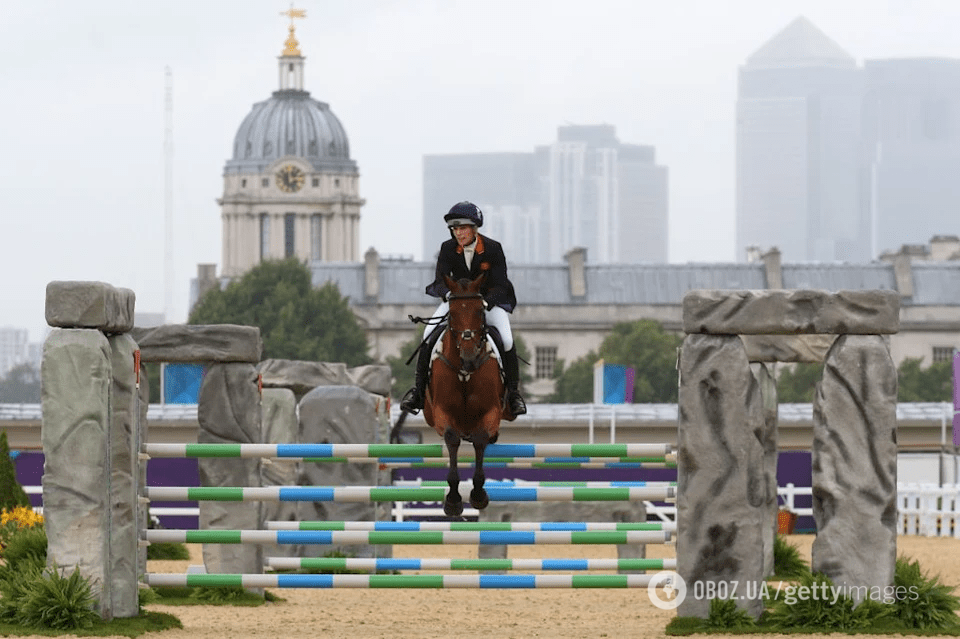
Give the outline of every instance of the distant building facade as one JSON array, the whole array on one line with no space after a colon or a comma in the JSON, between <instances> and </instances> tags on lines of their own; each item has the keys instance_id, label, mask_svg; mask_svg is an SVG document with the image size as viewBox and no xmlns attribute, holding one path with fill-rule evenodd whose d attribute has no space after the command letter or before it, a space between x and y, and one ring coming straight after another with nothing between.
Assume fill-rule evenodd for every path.
<instances>
[{"instance_id":1,"label":"distant building facade","mask_svg":"<svg viewBox=\"0 0 960 639\"><path fill-rule=\"evenodd\" d=\"M938 233L960 233L960 182L954 178L960 168L960 60L915 59L866 61L861 68L855 59L805 18L799 17L754 53L739 70L736 135L737 143L736 171L737 255L742 260L751 246L778 247L787 261L867 261L902 245L921 242Z\"/></svg>"},{"instance_id":2,"label":"distant building facade","mask_svg":"<svg viewBox=\"0 0 960 639\"><path fill-rule=\"evenodd\" d=\"M29 339L29 332L26 328L3 327L0 331L0 377L4 377L16 366L26 363L34 364Z\"/></svg>"},{"instance_id":3,"label":"distant building facade","mask_svg":"<svg viewBox=\"0 0 960 639\"><path fill-rule=\"evenodd\" d=\"M443 240L449 237L441 218L453 203L466 199L478 204L485 213L484 231L502 242L511 263L559 263L571 248L585 248L593 263L667 262L668 237L668 168L656 164L654 147L620 143L612 125L559 127L557 141L528 153L502 153L430 155L424 157L423 259L430 261Z\"/></svg>"},{"instance_id":4,"label":"distant building facade","mask_svg":"<svg viewBox=\"0 0 960 639\"><path fill-rule=\"evenodd\" d=\"M896 365L907 357L923 359L924 365L952 356L953 349L960 348L960 241L955 237L938 237L927 247L909 247L876 263L781 263L778 252L770 251L751 263L679 264L595 264L586 261L582 248L568 252L566 261L556 264L519 264L510 267L519 303L511 318L514 334L524 341L532 358L528 371L535 379L528 389L533 398L542 398L554 390L554 362L563 359L566 365L597 349L616 323L650 319L660 322L667 330L681 332L683 295L693 289L739 289L892 290L901 293L900 333L890 336L891 353ZM435 310L437 301L423 293L424 283L433 277L434 262L382 259L371 248L363 265L313 263L312 270L315 287L332 280L346 297L367 334L370 356L377 361L400 354L401 346L415 337L416 331L407 316L427 316Z\"/></svg>"},{"instance_id":5,"label":"distant building facade","mask_svg":"<svg viewBox=\"0 0 960 639\"><path fill-rule=\"evenodd\" d=\"M345 129L326 103L314 100L304 88L304 60L291 23L285 46L279 60L279 89L267 100L256 103L241 124L235 137L232 156L225 165L223 197L218 201L222 211L222 276L237 277L266 259L296 258L302 261L359 261L359 232L360 210L364 202L359 196L359 172L356 162L350 158L349 144Z\"/></svg>"}]
</instances>

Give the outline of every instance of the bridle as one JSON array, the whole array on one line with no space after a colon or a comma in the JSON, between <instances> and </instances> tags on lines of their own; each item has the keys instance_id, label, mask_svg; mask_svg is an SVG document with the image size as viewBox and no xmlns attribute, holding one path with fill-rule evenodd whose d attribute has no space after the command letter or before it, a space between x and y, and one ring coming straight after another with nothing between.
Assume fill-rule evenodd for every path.
<instances>
[{"instance_id":1,"label":"bridle","mask_svg":"<svg viewBox=\"0 0 960 639\"><path fill-rule=\"evenodd\" d=\"M461 382L469 381L472 374L482 366L491 356L491 351L486 349L470 371L464 367L464 359L462 355L465 345L475 340L476 348L480 349L481 345L487 334L487 326L485 316L483 318L481 329L467 329L458 331L448 324L447 329L454 337L457 349L461 356L461 366L455 366L441 352L437 357L446 365L456 372ZM460 299L483 299L481 293L452 293L447 300L451 302Z\"/></svg>"}]
</instances>

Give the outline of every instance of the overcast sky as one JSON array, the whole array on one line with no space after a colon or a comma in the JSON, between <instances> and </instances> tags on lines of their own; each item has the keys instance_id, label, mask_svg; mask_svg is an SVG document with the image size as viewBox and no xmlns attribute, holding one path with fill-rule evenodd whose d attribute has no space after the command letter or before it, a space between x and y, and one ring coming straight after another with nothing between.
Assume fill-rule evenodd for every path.
<instances>
[{"instance_id":1,"label":"overcast sky","mask_svg":"<svg viewBox=\"0 0 960 639\"><path fill-rule=\"evenodd\" d=\"M306 62L306 89L330 105L345 127L361 174L361 253L371 246L384 253L421 256L422 158L423 154L530 150L553 141L560 124L614 124L621 142L655 145L658 162L669 167L671 262L734 260L734 116L737 70L749 55L800 14L805 16L856 58L960 56L960 1L827 0L823 1L751 0L654 2L633 0L300 0L308 18L298 21L297 34ZM287 34L286 1L206 0L52 2L6 2L0 17L0 209L3 215L1 325L29 328L33 340L42 338L44 290L50 280L101 280L136 291L138 311L164 311L164 67L172 69L174 113L174 268L172 322L185 322L190 281L199 263L221 263L220 211L215 201L222 193L222 174L238 126L254 104L277 90L277 59Z\"/></svg>"}]
</instances>

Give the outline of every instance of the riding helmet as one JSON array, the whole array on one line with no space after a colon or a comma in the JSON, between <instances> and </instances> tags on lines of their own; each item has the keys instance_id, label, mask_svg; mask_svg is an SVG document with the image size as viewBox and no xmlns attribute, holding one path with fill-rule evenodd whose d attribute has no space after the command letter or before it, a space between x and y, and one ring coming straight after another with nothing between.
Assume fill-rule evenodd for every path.
<instances>
[{"instance_id":1,"label":"riding helmet","mask_svg":"<svg viewBox=\"0 0 960 639\"><path fill-rule=\"evenodd\" d=\"M483 223L483 214L478 206L468 201L463 201L454 205L444 217L444 219L449 227L468 225L472 225L476 227L481 227Z\"/></svg>"}]
</instances>

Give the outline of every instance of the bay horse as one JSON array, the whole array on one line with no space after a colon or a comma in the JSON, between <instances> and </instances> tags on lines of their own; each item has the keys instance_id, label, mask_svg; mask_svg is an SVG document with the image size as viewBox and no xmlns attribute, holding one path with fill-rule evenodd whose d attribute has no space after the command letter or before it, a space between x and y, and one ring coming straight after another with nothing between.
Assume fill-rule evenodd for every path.
<instances>
[{"instance_id":1,"label":"bay horse","mask_svg":"<svg viewBox=\"0 0 960 639\"><path fill-rule=\"evenodd\" d=\"M475 463L470 503L473 508L484 509L490 501L484 487L483 457L486 447L497 440L505 409L503 402L504 388L498 363L492 355L488 342L483 298L479 290L486 273L471 281L463 279L456 282L446 275L443 279L450 291L448 326L441 338L441 353L431 364L431 378L426 390L424 409L424 420L444 439L449 455L449 468L447 478L449 489L444 502L446 516L460 516L463 511L463 503L459 492L458 451L461 440L469 441L475 449Z\"/></svg>"}]
</instances>

